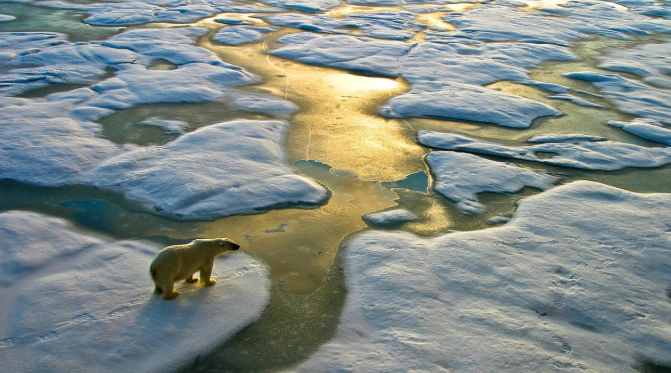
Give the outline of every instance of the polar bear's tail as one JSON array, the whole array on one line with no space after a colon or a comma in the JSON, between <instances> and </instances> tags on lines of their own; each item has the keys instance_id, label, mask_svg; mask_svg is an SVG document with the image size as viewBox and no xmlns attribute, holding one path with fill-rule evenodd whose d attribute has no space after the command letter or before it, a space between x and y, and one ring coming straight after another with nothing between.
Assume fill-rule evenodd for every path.
<instances>
[{"instance_id":1,"label":"polar bear's tail","mask_svg":"<svg viewBox=\"0 0 671 373\"><path fill-rule=\"evenodd\" d=\"M157 269L153 264L150 267L150 272L152 279L156 280L156 275Z\"/></svg>"}]
</instances>

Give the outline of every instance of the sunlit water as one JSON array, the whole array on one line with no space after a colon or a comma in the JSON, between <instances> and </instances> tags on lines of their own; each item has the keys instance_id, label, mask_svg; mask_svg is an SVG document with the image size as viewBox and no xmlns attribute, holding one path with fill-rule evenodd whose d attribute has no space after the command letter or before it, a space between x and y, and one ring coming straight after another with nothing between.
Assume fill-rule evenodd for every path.
<instances>
[{"instance_id":1,"label":"sunlit water","mask_svg":"<svg viewBox=\"0 0 671 373\"><path fill-rule=\"evenodd\" d=\"M416 221L378 229L402 229L425 236L459 230L481 229L494 225L490 219L512 216L517 200L539 192L528 188L517 194L485 194L479 197L488 211L476 216L462 214L453 204L432 191L430 171L422 159L430 150L417 144L416 133L421 130L451 131L516 145L536 134L553 132L590 134L648 146L656 145L604 124L609 120L631 120L604 99L589 94L599 92L590 84L561 77L561 72L597 70L595 57L608 47L629 47L664 40L653 36L627 41L599 38L575 43L575 51L584 59L576 62L548 62L533 71L531 78L586 91L581 97L603 105L604 109L585 108L569 102L548 99L551 93L529 86L507 82L495 83L489 87L546 103L560 110L564 116L539 119L530 129L522 130L481 123L420 118L386 119L376 113L387 99L410 89L404 80L350 74L340 70L308 65L268 55L267 51L277 47L276 38L297 30L285 29L272 33L266 41L234 47L211 42L210 36L223 26L212 18L191 24L212 30L198 44L219 54L223 60L242 67L262 77L262 83L239 89L274 94L296 103L301 109L290 119L291 127L285 146L295 170L327 186L332 193L328 204L314 209L278 209L256 215L234 216L207 222L182 222L151 214L122 196L88 187L42 188L9 181L0 181L0 210L25 209L63 217L91 230L100 231L119 238L148 239L167 245L201 237L227 236L241 243L244 249L263 260L271 269L273 284L271 302L261 319L212 352L185 364L183 371L271 371L292 366L310 355L335 332L345 295L338 247L348 235L367 228L361 215L396 207L407 208L420 218ZM153 116L189 122L186 131L236 118L267 119L265 115L244 112L222 103L141 105L118 112L100 120L103 137L120 144L165 144L178 136L140 123ZM66 33L71 41L100 40L121 32L125 28L88 26L80 22L85 17L77 12L3 3L2 13L18 16L16 21L0 23L0 31L50 31ZM520 165L560 176L563 183L584 178L640 192L667 192L671 186L671 167L649 170L632 169L616 172L591 172L533 164ZM415 22L450 31L454 27L439 18L448 11L466 11L479 4L452 4L437 12L420 14ZM402 9L390 7L366 7L347 5L327 12L337 17L363 12ZM26 92L22 97L40 97L82 85L57 85ZM257 25L266 25L261 19L245 14L224 14L217 17L239 18ZM561 1L528 2L528 11L557 6ZM166 61L156 61L150 68L168 70L175 67ZM177 27L169 24L153 24L139 27ZM419 34L412 41L423 40Z\"/></svg>"}]
</instances>

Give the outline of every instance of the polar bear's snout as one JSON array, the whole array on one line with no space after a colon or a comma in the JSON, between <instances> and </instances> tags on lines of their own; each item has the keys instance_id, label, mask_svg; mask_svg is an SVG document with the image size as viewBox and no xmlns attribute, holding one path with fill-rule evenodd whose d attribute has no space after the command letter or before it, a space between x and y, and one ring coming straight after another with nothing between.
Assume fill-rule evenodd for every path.
<instances>
[{"instance_id":1,"label":"polar bear's snout","mask_svg":"<svg viewBox=\"0 0 671 373\"><path fill-rule=\"evenodd\" d=\"M240 247L240 245L236 243L232 242L232 250L238 250Z\"/></svg>"}]
</instances>

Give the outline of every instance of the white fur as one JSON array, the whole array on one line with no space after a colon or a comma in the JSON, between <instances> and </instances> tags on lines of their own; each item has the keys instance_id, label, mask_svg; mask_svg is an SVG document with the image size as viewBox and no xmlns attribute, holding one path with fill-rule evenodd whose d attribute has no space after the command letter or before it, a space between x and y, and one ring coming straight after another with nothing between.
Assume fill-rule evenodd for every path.
<instances>
[{"instance_id":1,"label":"white fur","mask_svg":"<svg viewBox=\"0 0 671 373\"><path fill-rule=\"evenodd\" d=\"M200 282L206 286L214 285L216 281L211 276L215 257L225 252L238 249L239 245L225 238L215 239L197 239L188 244L169 246L161 250L155 257L150 266L150 274L156 286L154 293L163 293L163 299L173 299L181 293L173 290L174 282L184 280L191 283L198 281L192 277L196 271L200 271Z\"/></svg>"}]
</instances>

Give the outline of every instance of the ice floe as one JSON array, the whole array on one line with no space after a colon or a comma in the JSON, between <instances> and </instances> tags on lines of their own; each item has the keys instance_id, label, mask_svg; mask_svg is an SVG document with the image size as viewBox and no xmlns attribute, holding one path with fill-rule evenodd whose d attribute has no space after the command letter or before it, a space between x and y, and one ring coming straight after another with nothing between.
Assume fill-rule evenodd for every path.
<instances>
[{"instance_id":1,"label":"ice floe","mask_svg":"<svg viewBox=\"0 0 671 373\"><path fill-rule=\"evenodd\" d=\"M211 125L189 133L163 146L151 146L129 151L102 162L87 175L88 182L99 187L120 191L129 198L157 211L179 217L205 219L237 214L247 214L287 204L317 205L329 198L327 189L315 182L298 174L286 164L286 155L282 146L289 123L282 121L261 121L239 120Z\"/></svg>"},{"instance_id":2,"label":"ice floe","mask_svg":"<svg viewBox=\"0 0 671 373\"><path fill-rule=\"evenodd\" d=\"M311 13L323 12L341 5L343 3L339 0L259 0L259 2L270 5L289 9L293 9L306 12L313 12Z\"/></svg>"},{"instance_id":3,"label":"ice floe","mask_svg":"<svg viewBox=\"0 0 671 373\"><path fill-rule=\"evenodd\" d=\"M614 103L623 112L637 116L655 119L667 124L671 124L671 91L664 89L659 89L651 86L639 81L626 78L616 74L606 74L595 72L573 72L563 74L564 76L574 79L588 81L598 87L603 95Z\"/></svg>"},{"instance_id":4,"label":"ice floe","mask_svg":"<svg viewBox=\"0 0 671 373\"><path fill-rule=\"evenodd\" d=\"M528 139L527 142L536 143L574 143L581 142L604 141L608 139L598 136L587 135L583 134L538 134L540 135L535 135Z\"/></svg>"},{"instance_id":5,"label":"ice floe","mask_svg":"<svg viewBox=\"0 0 671 373\"><path fill-rule=\"evenodd\" d=\"M620 128L636 136L650 140L668 145L671 145L671 130L664 128L661 123L653 119L638 118L629 122L613 121L608 122L609 125Z\"/></svg>"},{"instance_id":6,"label":"ice floe","mask_svg":"<svg viewBox=\"0 0 671 373\"><path fill-rule=\"evenodd\" d=\"M398 224L410 221L414 221L418 219L416 215L410 211L405 209L394 209L391 210L367 214L362 217L364 221L377 225L391 225Z\"/></svg>"},{"instance_id":7,"label":"ice floe","mask_svg":"<svg viewBox=\"0 0 671 373\"><path fill-rule=\"evenodd\" d=\"M398 76L399 72L398 59L409 51L414 45L408 43L392 41L378 41L365 38L340 35L324 37L313 33L297 33L281 37L277 41L285 45L270 52L270 54L299 61L304 63L328 66L363 72L372 73L384 76Z\"/></svg>"},{"instance_id":8,"label":"ice floe","mask_svg":"<svg viewBox=\"0 0 671 373\"><path fill-rule=\"evenodd\" d=\"M438 192L456 203L458 208L462 211L471 214L484 212L486 207L477 201L477 194L486 192L511 193L520 191L525 187L531 187L543 190L550 188L558 179L554 177L511 164L489 160L472 154L444 151L435 151L426 156L426 160L435 179L434 189Z\"/></svg>"},{"instance_id":9,"label":"ice floe","mask_svg":"<svg viewBox=\"0 0 671 373\"><path fill-rule=\"evenodd\" d=\"M574 370L637 372L641 364L671 365L669 327L670 241L668 231L671 221L671 197L667 194L636 194L593 182L579 181L553 189L522 201L512 221L504 226L477 231L448 234L426 239L406 232L369 231L355 236L346 243L345 276L348 295L336 336L292 372L381 372L400 371L448 372L520 371L559 372Z\"/></svg>"},{"instance_id":10,"label":"ice floe","mask_svg":"<svg viewBox=\"0 0 671 373\"><path fill-rule=\"evenodd\" d=\"M588 107L599 108L603 108L603 106L581 98L570 94L564 93L550 96L547 98L569 101L581 106Z\"/></svg>"},{"instance_id":11,"label":"ice floe","mask_svg":"<svg viewBox=\"0 0 671 373\"><path fill-rule=\"evenodd\" d=\"M414 34L413 29L423 29L412 21L417 17L414 13L402 11L385 11L383 12L372 12L356 13L348 15L343 18L336 18L328 16L320 16L304 14L291 13L275 15L265 17L267 21L278 26L292 27L308 31L332 34L352 34L356 30L367 36L384 39L401 40L410 39Z\"/></svg>"},{"instance_id":12,"label":"ice floe","mask_svg":"<svg viewBox=\"0 0 671 373\"><path fill-rule=\"evenodd\" d=\"M230 26L232 27L227 27L220 30L212 36L212 39L220 43L232 45L241 45L262 40L266 38L266 33L277 30L276 28L270 27L240 26Z\"/></svg>"},{"instance_id":13,"label":"ice floe","mask_svg":"<svg viewBox=\"0 0 671 373\"><path fill-rule=\"evenodd\" d=\"M389 117L408 117L431 116L493 123L508 127L521 128L529 127L534 119L544 116L555 115L560 113L553 108L539 102L504 93L474 85L455 83L443 83L427 82L415 84L409 92L390 99L387 104L378 111L383 115Z\"/></svg>"},{"instance_id":14,"label":"ice floe","mask_svg":"<svg viewBox=\"0 0 671 373\"><path fill-rule=\"evenodd\" d=\"M11 15L0 14L0 22L8 22L16 19L16 17Z\"/></svg>"},{"instance_id":15,"label":"ice floe","mask_svg":"<svg viewBox=\"0 0 671 373\"><path fill-rule=\"evenodd\" d=\"M452 133L441 133L429 131L419 131L418 136L419 143L434 148L481 154L567 167L590 170L613 171L631 167L647 168L658 167L671 163L671 148L665 147L648 148L632 144L612 141L569 143L544 143L528 146L511 147L472 138L464 135Z\"/></svg>"},{"instance_id":16,"label":"ice floe","mask_svg":"<svg viewBox=\"0 0 671 373\"><path fill-rule=\"evenodd\" d=\"M635 48L627 49L615 49L609 50L605 56L595 57L600 62L599 67L608 70L625 72L635 74L643 78L645 82L668 88L671 88L671 79L669 75L671 72L671 43L663 43L659 44L646 44Z\"/></svg>"},{"instance_id":17,"label":"ice floe","mask_svg":"<svg viewBox=\"0 0 671 373\"><path fill-rule=\"evenodd\" d=\"M0 310L0 357L4 370L18 372L38 372L47 369L51 372L112 372L117 371L158 372L173 371L211 349L260 317L269 300L268 270L260 262L241 252L226 255L217 260L214 269L217 285L205 288L187 284L179 285L182 296L167 302L152 293L154 285L148 273L149 264L161 246L141 241L117 241L88 234L62 220L30 212L13 211L0 214L0 239L3 243L0 258L3 306Z\"/></svg>"}]
</instances>

